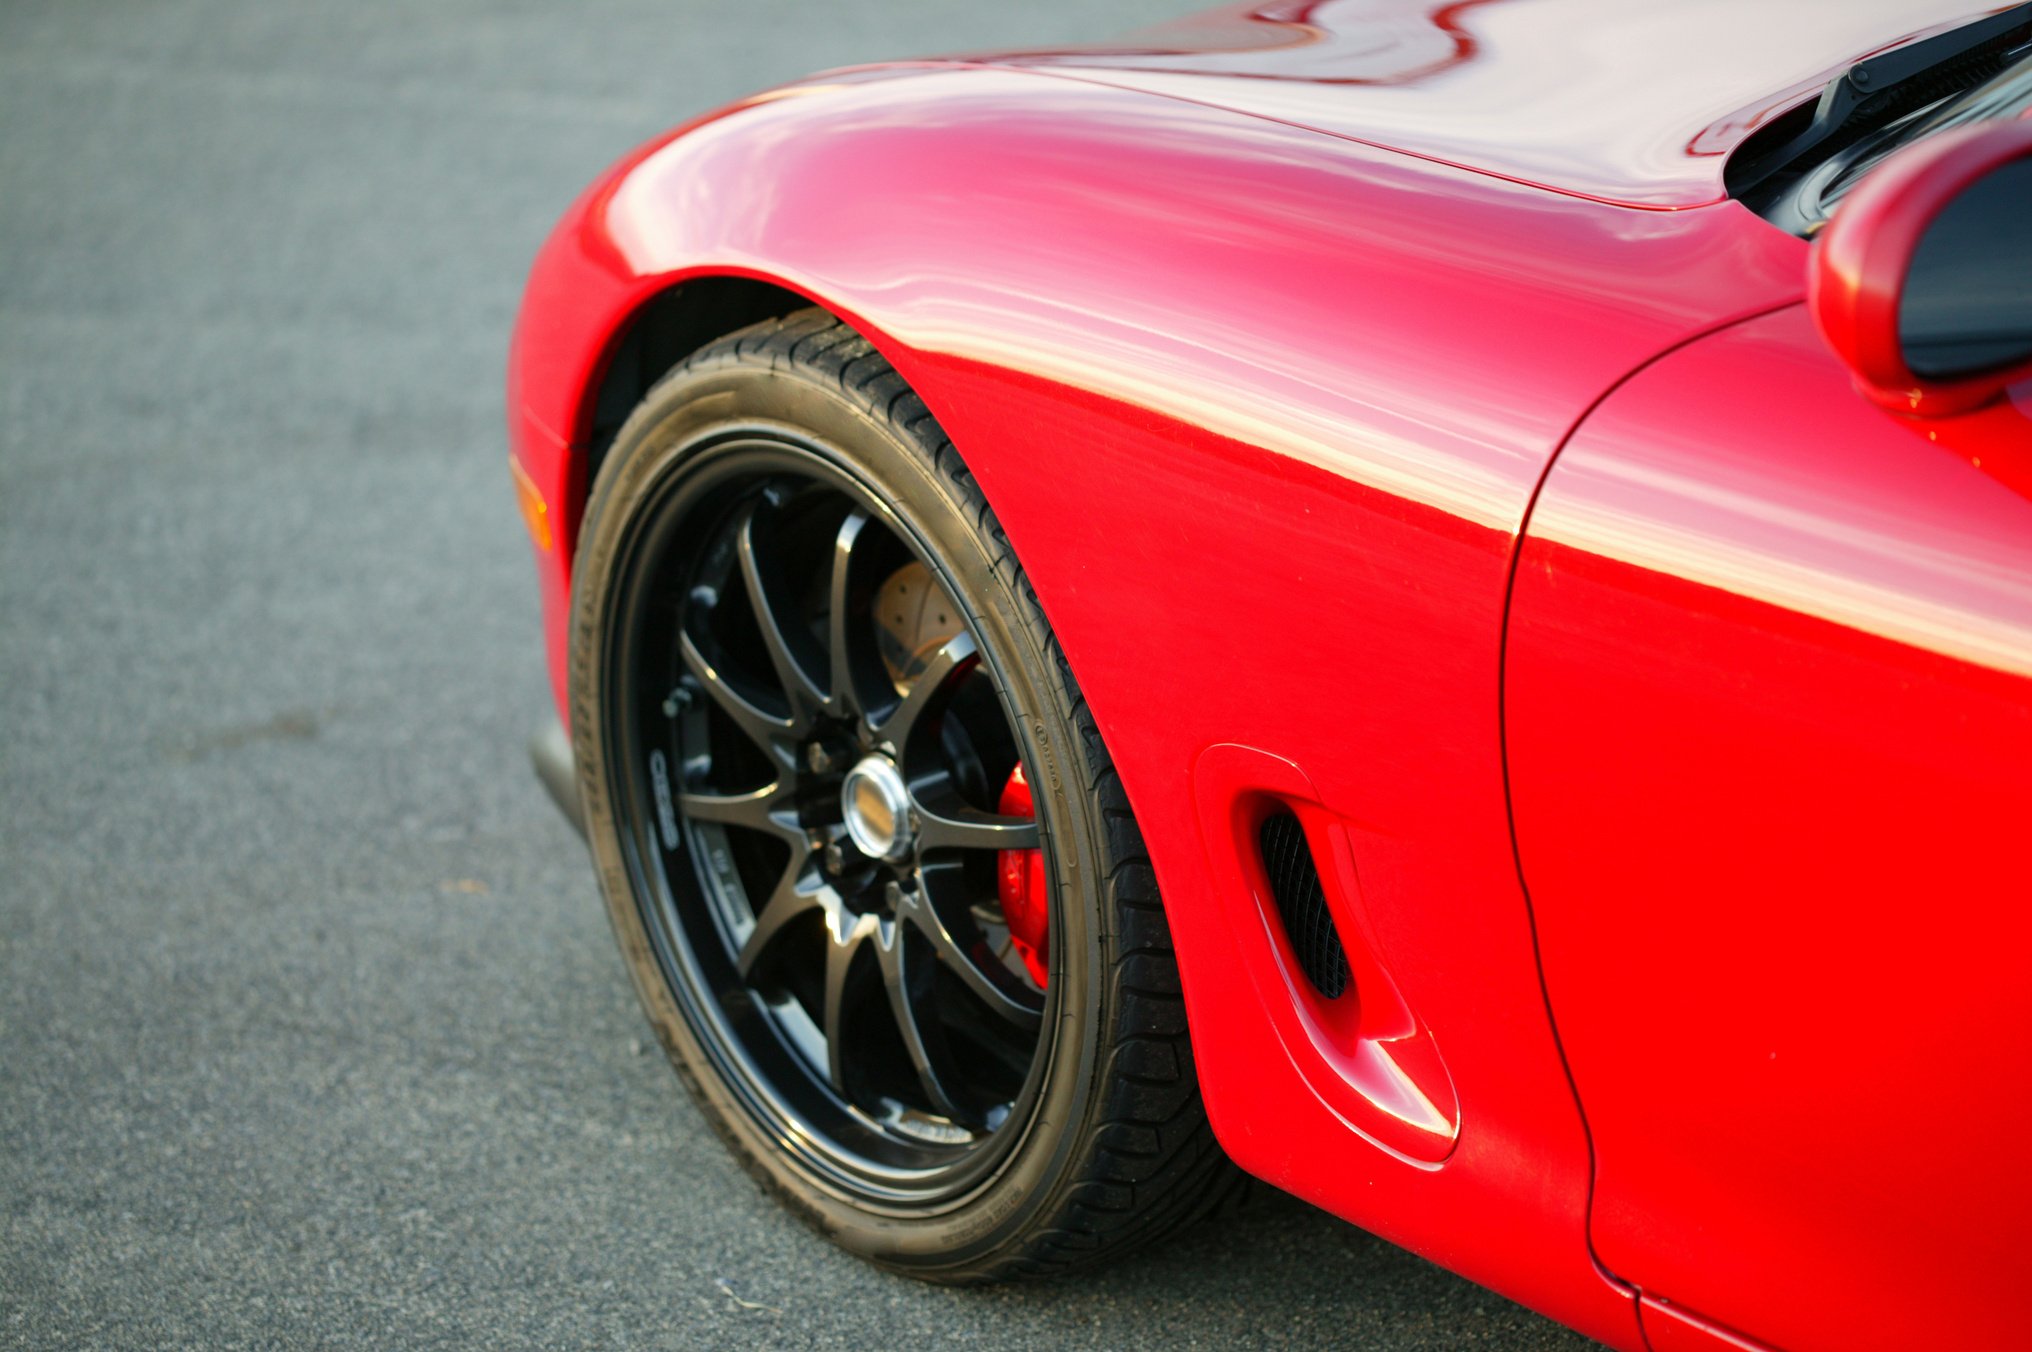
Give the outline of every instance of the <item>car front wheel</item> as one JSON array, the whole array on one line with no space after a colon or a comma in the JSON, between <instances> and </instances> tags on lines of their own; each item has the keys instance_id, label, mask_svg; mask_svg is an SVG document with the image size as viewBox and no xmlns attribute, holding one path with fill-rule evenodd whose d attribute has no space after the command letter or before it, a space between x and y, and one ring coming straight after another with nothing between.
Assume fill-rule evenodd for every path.
<instances>
[{"instance_id":1,"label":"car front wheel","mask_svg":"<svg viewBox=\"0 0 2032 1352\"><path fill-rule=\"evenodd\" d=\"M649 1019L702 1109L751 1171L836 1242L879 1263L932 1280L963 1282L1066 1269L1118 1254L1220 1204L1240 1183L1210 1133L1197 1088L1176 968L1151 866L1106 748L1008 543L963 463L924 406L865 340L823 311L808 310L746 329L698 352L655 386L618 435L593 485L576 562L571 657L573 743L590 839L615 930Z\"/></svg>"}]
</instances>

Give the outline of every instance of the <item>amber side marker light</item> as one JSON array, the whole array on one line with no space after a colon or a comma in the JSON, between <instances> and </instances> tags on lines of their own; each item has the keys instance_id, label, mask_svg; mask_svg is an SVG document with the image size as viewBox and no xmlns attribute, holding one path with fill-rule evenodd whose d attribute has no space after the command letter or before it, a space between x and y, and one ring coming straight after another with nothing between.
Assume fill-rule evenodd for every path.
<instances>
[{"instance_id":1,"label":"amber side marker light","mask_svg":"<svg viewBox=\"0 0 2032 1352\"><path fill-rule=\"evenodd\" d=\"M520 508L530 535L538 550L549 551L553 546L553 535L546 503L534 482L516 459L511 456L509 461L515 481Z\"/></svg>"}]
</instances>

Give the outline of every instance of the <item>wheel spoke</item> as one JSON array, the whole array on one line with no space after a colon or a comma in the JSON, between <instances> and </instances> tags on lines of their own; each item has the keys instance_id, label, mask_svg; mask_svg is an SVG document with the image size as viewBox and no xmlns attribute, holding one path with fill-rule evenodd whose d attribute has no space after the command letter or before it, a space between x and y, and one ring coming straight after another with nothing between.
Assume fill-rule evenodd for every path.
<instances>
[{"instance_id":1,"label":"wheel spoke","mask_svg":"<svg viewBox=\"0 0 2032 1352\"><path fill-rule=\"evenodd\" d=\"M744 941L736 958L737 969L744 980L749 980L762 957L789 924L820 905L820 888L800 888L804 859L794 854L769 898L756 915L753 927Z\"/></svg>"},{"instance_id":2,"label":"wheel spoke","mask_svg":"<svg viewBox=\"0 0 2032 1352\"><path fill-rule=\"evenodd\" d=\"M878 962L898 1029L920 1084L934 1110L956 1121L971 1121L973 1116L964 1110L947 1085L951 1058L942 1031L929 1009L933 996L934 969L928 961L911 956L915 948L904 925L892 926L877 947Z\"/></svg>"},{"instance_id":3,"label":"wheel spoke","mask_svg":"<svg viewBox=\"0 0 2032 1352\"><path fill-rule=\"evenodd\" d=\"M904 696L880 718L875 727L876 736L900 749L905 746L921 720L958 673L970 667L978 659L978 648L970 634L963 630L945 641L931 656Z\"/></svg>"},{"instance_id":4,"label":"wheel spoke","mask_svg":"<svg viewBox=\"0 0 2032 1352\"><path fill-rule=\"evenodd\" d=\"M823 665L812 661L816 644L793 624L786 626L775 602L775 571L757 547L756 526L759 504L751 504L743 513L737 529L736 548L743 577L762 642L791 711L793 727L803 732L813 712L826 705L826 696L809 675L810 665Z\"/></svg>"},{"instance_id":5,"label":"wheel spoke","mask_svg":"<svg viewBox=\"0 0 2032 1352\"><path fill-rule=\"evenodd\" d=\"M1042 1001L995 957L977 935L972 946L962 941L928 892L965 885L956 870L928 869L922 875L924 886L914 893L897 893L897 917L915 926L930 942L935 957L987 1006L998 1018L1025 1030L1037 1029L1042 1021ZM953 875L949 881L942 876L950 871Z\"/></svg>"},{"instance_id":6,"label":"wheel spoke","mask_svg":"<svg viewBox=\"0 0 2032 1352\"><path fill-rule=\"evenodd\" d=\"M767 710L734 685L730 674L706 656L688 631L680 635L681 658L686 668L718 706L752 741L779 762L786 759L778 744L795 736L795 726L791 719Z\"/></svg>"},{"instance_id":7,"label":"wheel spoke","mask_svg":"<svg viewBox=\"0 0 2032 1352\"><path fill-rule=\"evenodd\" d=\"M741 827L774 835L800 848L806 844L805 833L797 823L792 792L781 781L776 781L762 788L746 793L726 795L703 792L684 792L679 797L679 809L688 819Z\"/></svg>"},{"instance_id":8,"label":"wheel spoke","mask_svg":"<svg viewBox=\"0 0 2032 1352\"><path fill-rule=\"evenodd\" d=\"M829 610L827 643L829 650L829 686L824 710L831 716L846 718L863 708L860 665L851 632L853 586L858 546L870 529L871 519L866 512L856 509L847 514L835 535L828 590Z\"/></svg>"},{"instance_id":9,"label":"wheel spoke","mask_svg":"<svg viewBox=\"0 0 2032 1352\"><path fill-rule=\"evenodd\" d=\"M927 783L923 781L910 786L914 813L919 851L946 849L1013 850L1038 848L1040 839L1035 818L988 813L963 802L941 776Z\"/></svg>"},{"instance_id":10,"label":"wheel spoke","mask_svg":"<svg viewBox=\"0 0 2032 1352\"><path fill-rule=\"evenodd\" d=\"M836 912L828 914L827 922L833 931L826 946L822 1030L827 1045L828 1073L833 1088L843 1094L847 1093L845 1068L847 1048L844 1032L848 981L860 949L878 930L879 922L874 915L850 916Z\"/></svg>"}]
</instances>

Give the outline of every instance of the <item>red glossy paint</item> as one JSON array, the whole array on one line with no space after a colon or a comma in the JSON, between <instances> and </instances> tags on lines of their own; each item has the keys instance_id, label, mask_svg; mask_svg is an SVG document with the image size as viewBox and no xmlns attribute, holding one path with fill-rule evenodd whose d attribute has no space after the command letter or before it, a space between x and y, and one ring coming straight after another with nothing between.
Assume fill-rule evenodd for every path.
<instances>
[{"instance_id":1,"label":"red glossy paint","mask_svg":"<svg viewBox=\"0 0 2032 1352\"><path fill-rule=\"evenodd\" d=\"M1649 1352L1770 1352L1765 1346L1733 1331L1691 1314L1647 1294L1640 1302L1640 1320Z\"/></svg>"},{"instance_id":2,"label":"red glossy paint","mask_svg":"<svg viewBox=\"0 0 2032 1352\"><path fill-rule=\"evenodd\" d=\"M2025 851L2032 796L2032 394L1960 418L1915 421L1861 399L1798 307L1736 328L1660 360L1615 392L1564 450L1534 509L1513 598L1506 695L1517 833L1553 1009L1597 1151L1594 1248L1608 1268L1697 1315L1796 1350L2016 1346L2032 1323L2022 1230L2032 1186L2019 1146L2032 1124L2032 1003L2025 998L2032 892Z\"/></svg>"},{"instance_id":3,"label":"red glossy paint","mask_svg":"<svg viewBox=\"0 0 2032 1352\"><path fill-rule=\"evenodd\" d=\"M1812 6L1815 22L1757 14L1782 55L1718 56L1748 12L1726 0L1636 18L1620 3L1490 3L1416 9L1431 36L1386 24L1376 42L1418 48L1359 68L1356 6L1228 15L1180 50L1218 73L1188 90L1147 82L1124 56L931 64L841 72L723 109L628 157L571 208L536 260L511 357L514 456L547 505L556 543L538 554L554 682L563 708L569 570L590 447L594 389L621 334L646 302L698 277L760 277L825 305L861 330L917 390L966 458L1021 558L1108 741L1148 843L1176 941L1203 1088L1222 1144L1248 1170L1618 1347L1642 1347L1637 1289L1590 1248L1591 1143L1546 1005L1530 908L1518 872L1504 757L1504 622L1515 549L1534 496L1568 434L1628 375L1684 343L1689 360L1742 321L1781 310L1802 325L1807 246L1714 195L1721 153L1822 69L1953 17L1895 5ZM1248 844L1251 814L1278 800L1301 815L1358 979L1355 1005L1312 999L1297 985ZM1323 51L1318 70L1261 38L1280 24ZM1246 84L1346 114L1289 116ZM1582 937L1622 920L1563 901ZM1817 372L1871 418L1824 347ZM1701 72L1668 72L1663 47ZM1558 31L1525 36L1536 10Z\"/></svg>"},{"instance_id":4,"label":"red glossy paint","mask_svg":"<svg viewBox=\"0 0 2032 1352\"><path fill-rule=\"evenodd\" d=\"M1935 137L1888 161L1857 189L1814 242L1808 294L1815 321L1826 341L1848 364L1862 393L1891 409L1915 414L1948 415L1981 406L2014 382L2032 375L2032 361L2011 369L1952 382L1928 381L1909 370L1899 336L1900 302L1906 275L1921 239L1943 209L1974 182L2012 162L2032 155L2032 120L1969 127Z\"/></svg>"}]
</instances>

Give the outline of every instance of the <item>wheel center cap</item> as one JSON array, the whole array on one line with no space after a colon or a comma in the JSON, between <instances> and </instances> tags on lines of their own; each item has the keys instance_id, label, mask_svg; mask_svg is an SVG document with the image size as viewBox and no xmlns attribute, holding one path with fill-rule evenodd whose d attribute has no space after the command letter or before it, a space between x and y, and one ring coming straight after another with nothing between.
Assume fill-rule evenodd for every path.
<instances>
[{"instance_id":1,"label":"wheel center cap","mask_svg":"<svg viewBox=\"0 0 2032 1352\"><path fill-rule=\"evenodd\" d=\"M857 849L869 857L896 863L908 858L911 848L907 789L898 768L886 757L871 754L855 765L846 775L841 788L842 811L847 831Z\"/></svg>"}]
</instances>

